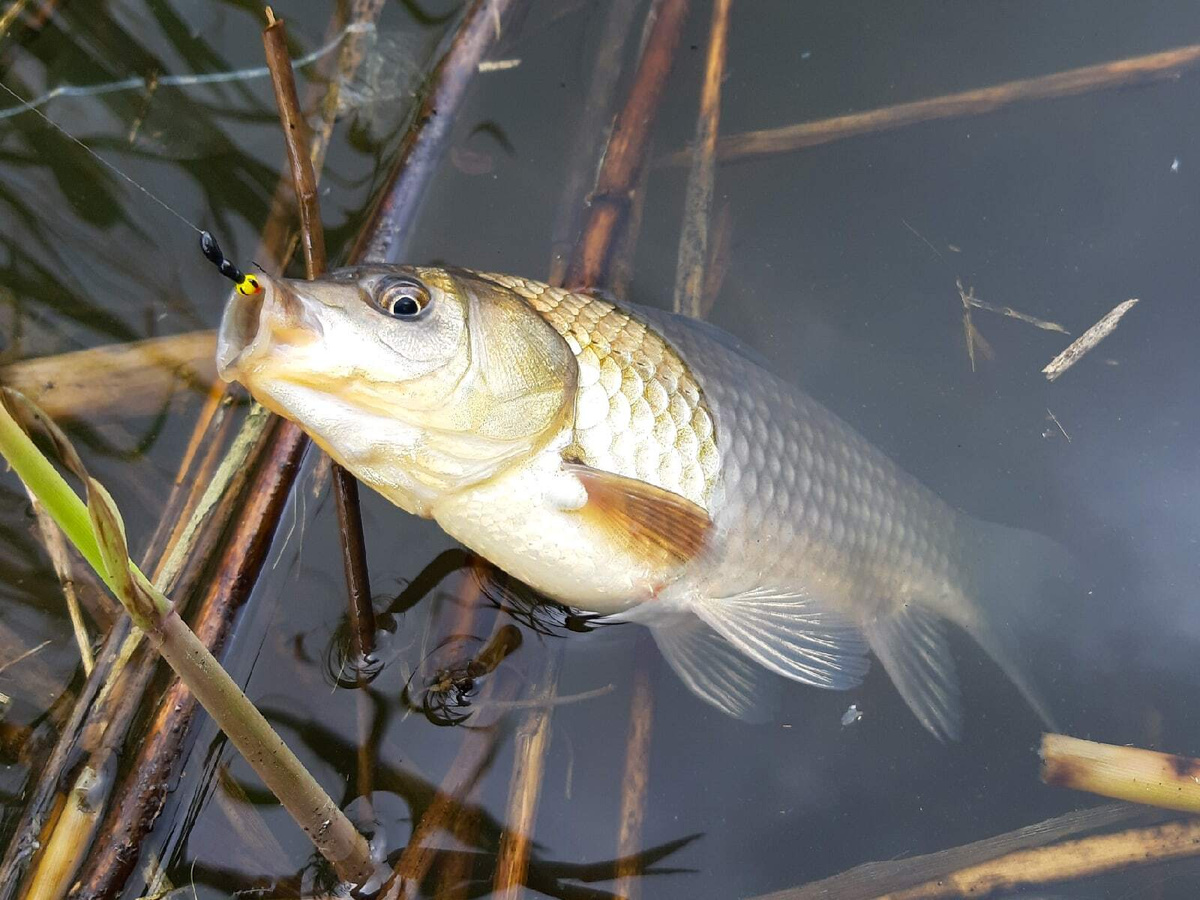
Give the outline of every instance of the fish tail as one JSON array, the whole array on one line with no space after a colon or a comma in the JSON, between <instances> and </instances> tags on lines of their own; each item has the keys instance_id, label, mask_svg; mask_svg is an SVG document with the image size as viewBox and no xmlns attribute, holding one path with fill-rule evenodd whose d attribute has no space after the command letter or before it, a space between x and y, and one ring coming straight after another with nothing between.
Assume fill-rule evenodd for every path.
<instances>
[{"instance_id":1,"label":"fish tail","mask_svg":"<svg viewBox=\"0 0 1200 900\"><path fill-rule=\"evenodd\" d=\"M1017 635L1022 630L1029 631L1035 622L1045 621L1049 582L1057 578L1072 580L1077 576L1077 564L1070 552L1050 538L1032 531L979 521L963 521L960 531L964 567L967 573L969 603L947 611L948 616L970 634L1007 675L1048 728L1058 731L1052 709L1030 675L1030 657L1021 648Z\"/></svg>"}]
</instances>

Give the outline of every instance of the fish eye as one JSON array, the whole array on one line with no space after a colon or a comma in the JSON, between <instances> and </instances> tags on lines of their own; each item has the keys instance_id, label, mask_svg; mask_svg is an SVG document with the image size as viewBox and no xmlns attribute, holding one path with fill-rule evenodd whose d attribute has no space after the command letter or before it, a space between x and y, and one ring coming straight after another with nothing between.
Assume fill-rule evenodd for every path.
<instances>
[{"instance_id":1,"label":"fish eye","mask_svg":"<svg viewBox=\"0 0 1200 900\"><path fill-rule=\"evenodd\" d=\"M380 282L375 293L376 304L382 312L399 319L411 319L420 315L429 305L432 299L429 291L420 281L406 277L389 277Z\"/></svg>"}]
</instances>

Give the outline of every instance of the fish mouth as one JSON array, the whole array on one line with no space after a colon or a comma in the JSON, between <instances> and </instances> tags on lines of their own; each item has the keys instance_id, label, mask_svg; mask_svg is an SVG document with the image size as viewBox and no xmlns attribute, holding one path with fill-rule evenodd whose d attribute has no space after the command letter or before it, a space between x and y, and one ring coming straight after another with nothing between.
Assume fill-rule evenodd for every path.
<instances>
[{"instance_id":1,"label":"fish mouth","mask_svg":"<svg viewBox=\"0 0 1200 900\"><path fill-rule=\"evenodd\" d=\"M306 312L304 303L287 281L262 278L263 290L251 295L233 294L224 311L218 333L216 360L218 375L227 382L241 380L242 374L280 345L311 343L321 336L322 330L318 322Z\"/></svg>"}]
</instances>

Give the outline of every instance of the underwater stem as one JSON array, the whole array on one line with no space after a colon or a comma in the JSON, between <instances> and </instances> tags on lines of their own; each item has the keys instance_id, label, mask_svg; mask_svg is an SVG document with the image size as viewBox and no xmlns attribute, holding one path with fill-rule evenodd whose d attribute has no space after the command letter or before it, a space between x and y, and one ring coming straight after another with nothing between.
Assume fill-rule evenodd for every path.
<instances>
[{"instance_id":1,"label":"underwater stem","mask_svg":"<svg viewBox=\"0 0 1200 900\"><path fill-rule=\"evenodd\" d=\"M1093 91L1174 78L1183 71L1200 64L1200 45L1191 45L1153 54L1109 62L1028 79L1007 82L988 87L856 113L782 127L730 135L717 141L718 161L729 162L764 155L791 152L865 134L877 133L927 121L991 112L1020 102L1076 95ZM681 166L690 164L691 150L685 149L669 154L658 165Z\"/></svg>"},{"instance_id":2,"label":"underwater stem","mask_svg":"<svg viewBox=\"0 0 1200 900\"><path fill-rule=\"evenodd\" d=\"M1137 748L1104 744L1057 734L1044 734L1041 746L1042 778L1048 784L1157 807L1200 813L1200 760Z\"/></svg>"},{"instance_id":3,"label":"underwater stem","mask_svg":"<svg viewBox=\"0 0 1200 900\"><path fill-rule=\"evenodd\" d=\"M706 63L686 191L683 223L680 238L673 305L674 311L700 319L705 281L705 266L708 254L708 238L716 168L716 147L719 129L722 82L724 78L730 15L732 0L714 0Z\"/></svg>"},{"instance_id":4,"label":"underwater stem","mask_svg":"<svg viewBox=\"0 0 1200 900\"><path fill-rule=\"evenodd\" d=\"M128 557L121 518L107 492L83 471L77 472L87 483L88 503L86 507L39 451L4 406L0 404L0 451L118 598L136 625L148 634L156 647L258 774L345 880L360 885L369 879L374 869L366 842L196 636L179 617L171 602L148 582ZM55 442L70 460L74 455L58 436ZM86 534L80 523L86 519L90 526Z\"/></svg>"},{"instance_id":5,"label":"underwater stem","mask_svg":"<svg viewBox=\"0 0 1200 900\"><path fill-rule=\"evenodd\" d=\"M598 286L609 273L611 257L627 219L633 191L645 159L649 135L675 59L675 54L690 7L690 0L663 0L658 6L657 18L648 38L624 107L616 119L594 190L590 198L587 221L568 268L565 284L572 289Z\"/></svg>"}]
</instances>

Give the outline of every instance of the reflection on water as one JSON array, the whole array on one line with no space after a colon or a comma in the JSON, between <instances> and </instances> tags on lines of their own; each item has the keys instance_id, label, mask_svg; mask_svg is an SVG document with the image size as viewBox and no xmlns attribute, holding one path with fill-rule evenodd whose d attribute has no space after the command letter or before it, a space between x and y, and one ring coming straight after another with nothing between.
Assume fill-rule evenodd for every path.
<instances>
[{"instance_id":1,"label":"reflection on water","mask_svg":"<svg viewBox=\"0 0 1200 900\"><path fill-rule=\"evenodd\" d=\"M1066 731L1100 740L1200 754L1195 586L1199 582L1195 321L1199 73L1164 82L1025 105L727 165L718 170L717 203L729 211L728 268L711 315L951 504L978 517L1053 535L1080 561L1081 587L1014 599L1014 621ZM996 667L963 635L952 638L967 711L962 742L941 744L926 734L877 666L859 689L839 694L784 684L778 721L749 727L697 701L628 626L592 627L479 567L435 527L364 496L370 568L388 631L379 651L384 667L365 689L337 673L345 607L333 504L308 478L292 499L271 560L228 653L230 669L338 800L350 804L369 770L369 820L397 853L455 764L471 777L427 889L444 897L486 894L500 843L516 748L539 710L551 721L535 829L531 885L553 896L602 896L614 886L631 704L639 678L652 683L644 829L643 897L750 896L819 880L865 862L931 853L1099 803L1039 783L1036 718ZM1192 3L894 4L865 0L828 6L763 1L734 6L721 129L731 133L817 119L1200 42ZM186 230L32 116L0 121L0 329L4 361L216 325L225 293ZM480 74L422 210L409 257L542 276L601 17L594 4L532 3L497 52L520 65ZM269 85L262 80L55 98L44 111L249 260L283 160ZM250 68L261 58L255 21L242 5L147 1L102 9L64 4L47 19L23 12L4 39L5 83L29 97L56 86ZM249 887L296 891L311 848L208 723L202 725L143 859L163 858L171 881L211 898ZM33 537L24 496L10 478L0 488L0 663L49 639L47 647L0 675L5 837L27 778L31 736L54 732L51 702L72 679L77 656L56 581ZM337 127L321 199L331 247L348 243L396 145L412 85L457 4L448 1L386 6L376 45L409 58L364 70L360 108ZM147 542L203 399L183 388L157 416L81 416L71 433L123 508L136 549ZM672 294L685 173L657 167L650 176L630 298L665 307ZM1039 373L1071 338L985 309L972 309L976 368L967 355L959 281L980 300L1059 324L1075 337L1124 299L1141 299L1110 337L1056 383ZM693 131L710 6L696 3L654 139L659 153L685 145ZM1196 863L1186 860L1054 889L1053 896L1187 897ZM284 3L297 56L325 43L326 4ZM553 694L525 692L557 665Z\"/></svg>"}]
</instances>

